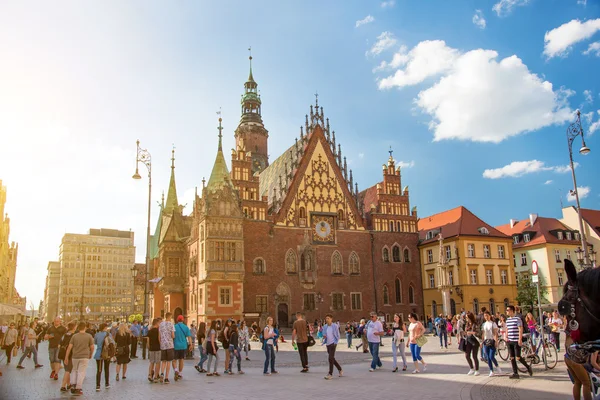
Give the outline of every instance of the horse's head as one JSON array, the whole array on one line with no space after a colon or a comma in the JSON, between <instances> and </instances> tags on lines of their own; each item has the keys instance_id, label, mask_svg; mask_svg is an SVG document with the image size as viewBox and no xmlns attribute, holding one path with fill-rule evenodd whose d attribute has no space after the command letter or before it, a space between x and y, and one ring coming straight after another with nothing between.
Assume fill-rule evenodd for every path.
<instances>
[{"instance_id":1,"label":"horse's head","mask_svg":"<svg viewBox=\"0 0 600 400\"><path fill-rule=\"evenodd\" d=\"M565 270L568 280L564 286L562 299L558 302L558 310L560 314L567 317L568 325L568 329L572 332L571 336L574 341L581 343L588 341L600 339L600 269L587 269L577 272L573 263L569 259L564 259Z\"/></svg>"}]
</instances>

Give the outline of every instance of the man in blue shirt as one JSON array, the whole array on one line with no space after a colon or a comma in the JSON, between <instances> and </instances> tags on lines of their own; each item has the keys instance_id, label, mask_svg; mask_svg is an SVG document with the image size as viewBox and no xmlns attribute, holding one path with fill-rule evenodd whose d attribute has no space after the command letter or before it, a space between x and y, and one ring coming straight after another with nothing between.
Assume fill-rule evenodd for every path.
<instances>
[{"instance_id":1,"label":"man in blue shirt","mask_svg":"<svg viewBox=\"0 0 600 400\"><path fill-rule=\"evenodd\" d=\"M191 333L188 327L184 324L184 316L180 315L177 318L177 322L175 325L174 352L173 367L175 375L174 379L177 381L183 378L182 373L184 365L184 360L186 353L191 345Z\"/></svg>"},{"instance_id":2,"label":"man in blue shirt","mask_svg":"<svg viewBox=\"0 0 600 400\"><path fill-rule=\"evenodd\" d=\"M141 331L140 326L137 320L135 320L131 326L130 329L132 337L131 346L131 359L135 359L139 357L136 356L137 349L137 345L138 339L140 336Z\"/></svg>"}]
</instances>

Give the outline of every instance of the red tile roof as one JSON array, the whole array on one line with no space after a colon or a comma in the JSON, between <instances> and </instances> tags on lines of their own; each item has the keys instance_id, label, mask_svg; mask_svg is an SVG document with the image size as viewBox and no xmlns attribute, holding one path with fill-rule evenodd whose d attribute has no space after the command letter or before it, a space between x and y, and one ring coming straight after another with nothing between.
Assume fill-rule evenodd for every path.
<instances>
[{"instance_id":1,"label":"red tile roof","mask_svg":"<svg viewBox=\"0 0 600 400\"><path fill-rule=\"evenodd\" d=\"M600 235L600 210L584 209L582 207L581 212L582 218L595 230L598 235Z\"/></svg>"},{"instance_id":2,"label":"red tile roof","mask_svg":"<svg viewBox=\"0 0 600 400\"><path fill-rule=\"evenodd\" d=\"M445 239L456 236L476 236L509 238L505 234L483 221L465 207L460 206L453 209L427 217L419 219L418 223L419 237L422 243L432 242L438 240L436 235L431 239L425 240L428 231L441 231L442 235ZM483 234L478 230L481 228L486 228L490 234Z\"/></svg>"},{"instance_id":3,"label":"red tile roof","mask_svg":"<svg viewBox=\"0 0 600 400\"><path fill-rule=\"evenodd\" d=\"M513 248L520 248L532 246L545 243L564 244L572 244L576 245L580 242L574 239L574 234L572 240L566 240L564 236L562 241L550 231L567 231L572 232L570 228L563 224L558 220L554 218L537 217L532 227L529 219L517 221L511 229L510 223L502 226L498 226L497 229L509 236L513 236L516 234L522 234L526 232L530 233L530 241L525 243L521 237L519 244L513 244Z\"/></svg>"}]
</instances>

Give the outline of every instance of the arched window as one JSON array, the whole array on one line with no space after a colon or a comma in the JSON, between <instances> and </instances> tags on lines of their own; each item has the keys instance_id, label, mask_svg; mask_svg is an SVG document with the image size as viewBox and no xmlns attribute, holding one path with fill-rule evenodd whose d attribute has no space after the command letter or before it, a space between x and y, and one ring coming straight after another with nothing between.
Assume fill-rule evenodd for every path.
<instances>
[{"instance_id":1,"label":"arched window","mask_svg":"<svg viewBox=\"0 0 600 400\"><path fill-rule=\"evenodd\" d=\"M306 212L304 207L300 207L299 210L299 217L302 218L306 218Z\"/></svg>"},{"instance_id":2,"label":"arched window","mask_svg":"<svg viewBox=\"0 0 600 400\"><path fill-rule=\"evenodd\" d=\"M339 211L338 209L338 219L339 221L343 221L345 220L344 217L344 211L340 209Z\"/></svg>"},{"instance_id":3,"label":"arched window","mask_svg":"<svg viewBox=\"0 0 600 400\"><path fill-rule=\"evenodd\" d=\"M405 248L404 251L404 262L409 263L410 261L410 252L408 248Z\"/></svg>"},{"instance_id":4,"label":"arched window","mask_svg":"<svg viewBox=\"0 0 600 400\"><path fill-rule=\"evenodd\" d=\"M385 284L383 287L383 301L384 305L389 305L389 293L388 288Z\"/></svg>"},{"instance_id":5,"label":"arched window","mask_svg":"<svg viewBox=\"0 0 600 400\"><path fill-rule=\"evenodd\" d=\"M414 293L414 289L412 285L412 283L409 287L409 303L414 304L415 304Z\"/></svg>"},{"instance_id":6,"label":"arched window","mask_svg":"<svg viewBox=\"0 0 600 400\"><path fill-rule=\"evenodd\" d=\"M493 298L489 300L489 311L493 316L495 313L495 301Z\"/></svg>"},{"instance_id":7,"label":"arched window","mask_svg":"<svg viewBox=\"0 0 600 400\"><path fill-rule=\"evenodd\" d=\"M474 314L478 314L479 312L479 302L477 298L473 299L473 310Z\"/></svg>"},{"instance_id":8,"label":"arched window","mask_svg":"<svg viewBox=\"0 0 600 400\"><path fill-rule=\"evenodd\" d=\"M392 249L393 262L401 262L401 253L400 248L398 245L394 245Z\"/></svg>"},{"instance_id":9,"label":"arched window","mask_svg":"<svg viewBox=\"0 0 600 400\"><path fill-rule=\"evenodd\" d=\"M505 298L503 302L504 302L504 309L506 309L510 304L509 299L507 298Z\"/></svg>"},{"instance_id":10,"label":"arched window","mask_svg":"<svg viewBox=\"0 0 600 400\"><path fill-rule=\"evenodd\" d=\"M384 247L382 251L383 261L385 262L389 262L389 251L387 247Z\"/></svg>"},{"instance_id":11,"label":"arched window","mask_svg":"<svg viewBox=\"0 0 600 400\"><path fill-rule=\"evenodd\" d=\"M393 232L394 230L394 225L395 227L394 221L389 221L389 231Z\"/></svg>"},{"instance_id":12,"label":"arched window","mask_svg":"<svg viewBox=\"0 0 600 400\"><path fill-rule=\"evenodd\" d=\"M354 252L352 252L349 257L349 260L350 274L356 275L360 274L360 264L358 255Z\"/></svg>"},{"instance_id":13,"label":"arched window","mask_svg":"<svg viewBox=\"0 0 600 400\"><path fill-rule=\"evenodd\" d=\"M395 301L397 304L402 303L402 294L401 283L400 279L396 278L395 281Z\"/></svg>"},{"instance_id":14,"label":"arched window","mask_svg":"<svg viewBox=\"0 0 600 400\"><path fill-rule=\"evenodd\" d=\"M450 302L451 315L453 315L453 316L457 314L456 311L456 303L454 299L451 299Z\"/></svg>"},{"instance_id":15,"label":"arched window","mask_svg":"<svg viewBox=\"0 0 600 400\"><path fill-rule=\"evenodd\" d=\"M265 272L265 264L264 259L260 258L256 258L253 263L253 273L256 274L264 274Z\"/></svg>"},{"instance_id":16,"label":"arched window","mask_svg":"<svg viewBox=\"0 0 600 400\"><path fill-rule=\"evenodd\" d=\"M332 256L331 262L331 266L332 274L337 275L341 275L342 273L342 258L341 254L337 251L335 251Z\"/></svg>"},{"instance_id":17,"label":"arched window","mask_svg":"<svg viewBox=\"0 0 600 400\"><path fill-rule=\"evenodd\" d=\"M291 249L289 249L286 255L285 262L286 268L286 272L289 273L295 273L297 272L296 261L296 256L295 252Z\"/></svg>"},{"instance_id":18,"label":"arched window","mask_svg":"<svg viewBox=\"0 0 600 400\"><path fill-rule=\"evenodd\" d=\"M437 310L437 305L436 301L432 301L432 316L434 316L434 317L438 315Z\"/></svg>"},{"instance_id":19,"label":"arched window","mask_svg":"<svg viewBox=\"0 0 600 400\"><path fill-rule=\"evenodd\" d=\"M303 271L312 271L312 255L310 251L305 251L301 256L301 263L300 270Z\"/></svg>"}]
</instances>

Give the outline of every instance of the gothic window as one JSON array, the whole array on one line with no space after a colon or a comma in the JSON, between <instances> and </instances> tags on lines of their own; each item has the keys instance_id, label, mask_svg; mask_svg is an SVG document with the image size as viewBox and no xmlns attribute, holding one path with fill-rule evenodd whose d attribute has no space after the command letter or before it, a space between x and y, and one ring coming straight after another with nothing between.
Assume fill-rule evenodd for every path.
<instances>
[{"instance_id":1,"label":"gothic window","mask_svg":"<svg viewBox=\"0 0 600 400\"><path fill-rule=\"evenodd\" d=\"M256 274L264 274L265 272L265 263L264 259L260 258L256 258L253 263L253 273Z\"/></svg>"},{"instance_id":2,"label":"gothic window","mask_svg":"<svg viewBox=\"0 0 600 400\"><path fill-rule=\"evenodd\" d=\"M312 271L313 267L312 266L312 255L310 251L305 251L301 256L301 260L300 270L303 271Z\"/></svg>"},{"instance_id":3,"label":"gothic window","mask_svg":"<svg viewBox=\"0 0 600 400\"><path fill-rule=\"evenodd\" d=\"M396 262L401 262L401 251L399 246L398 245L394 245L392 249L393 261Z\"/></svg>"},{"instance_id":4,"label":"gothic window","mask_svg":"<svg viewBox=\"0 0 600 400\"><path fill-rule=\"evenodd\" d=\"M340 209L339 211L338 209L338 219L339 221L343 221L345 220L344 217L344 211Z\"/></svg>"},{"instance_id":5,"label":"gothic window","mask_svg":"<svg viewBox=\"0 0 600 400\"><path fill-rule=\"evenodd\" d=\"M289 273L296 273L297 269L296 268L296 256L295 252L291 249L289 249L286 255L285 262L286 268L286 272Z\"/></svg>"},{"instance_id":6,"label":"gothic window","mask_svg":"<svg viewBox=\"0 0 600 400\"><path fill-rule=\"evenodd\" d=\"M412 283L409 287L409 302L410 304L414 304L415 303L414 294L414 289L412 285Z\"/></svg>"},{"instance_id":7,"label":"gothic window","mask_svg":"<svg viewBox=\"0 0 600 400\"><path fill-rule=\"evenodd\" d=\"M382 251L383 261L385 262L389 262L389 251L387 247L384 247Z\"/></svg>"},{"instance_id":8,"label":"gothic window","mask_svg":"<svg viewBox=\"0 0 600 400\"><path fill-rule=\"evenodd\" d=\"M360 264L358 255L354 252L352 252L349 258L350 274L356 275L360 274Z\"/></svg>"},{"instance_id":9,"label":"gothic window","mask_svg":"<svg viewBox=\"0 0 600 400\"><path fill-rule=\"evenodd\" d=\"M402 294L401 283L400 279L396 278L395 281L395 300L397 304L402 303Z\"/></svg>"},{"instance_id":10,"label":"gothic window","mask_svg":"<svg viewBox=\"0 0 600 400\"><path fill-rule=\"evenodd\" d=\"M300 207L299 210L299 217L302 218L306 218L306 212L304 207Z\"/></svg>"},{"instance_id":11,"label":"gothic window","mask_svg":"<svg viewBox=\"0 0 600 400\"><path fill-rule=\"evenodd\" d=\"M388 288L385 284L383 287L383 301L384 305L389 305L389 293Z\"/></svg>"},{"instance_id":12,"label":"gothic window","mask_svg":"<svg viewBox=\"0 0 600 400\"><path fill-rule=\"evenodd\" d=\"M337 251L335 251L332 256L331 262L332 274L337 275L341 275L342 273L342 259L341 254Z\"/></svg>"},{"instance_id":13,"label":"gothic window","mask_svg":"<svg viewBox=\"0 0 600 400\"><path fill-rule=\"evenodd\" d=\"M408 248L405 248L404 251L404 262L409 263L410 261L410 252Z\"/></svg>"}]
</instances>

